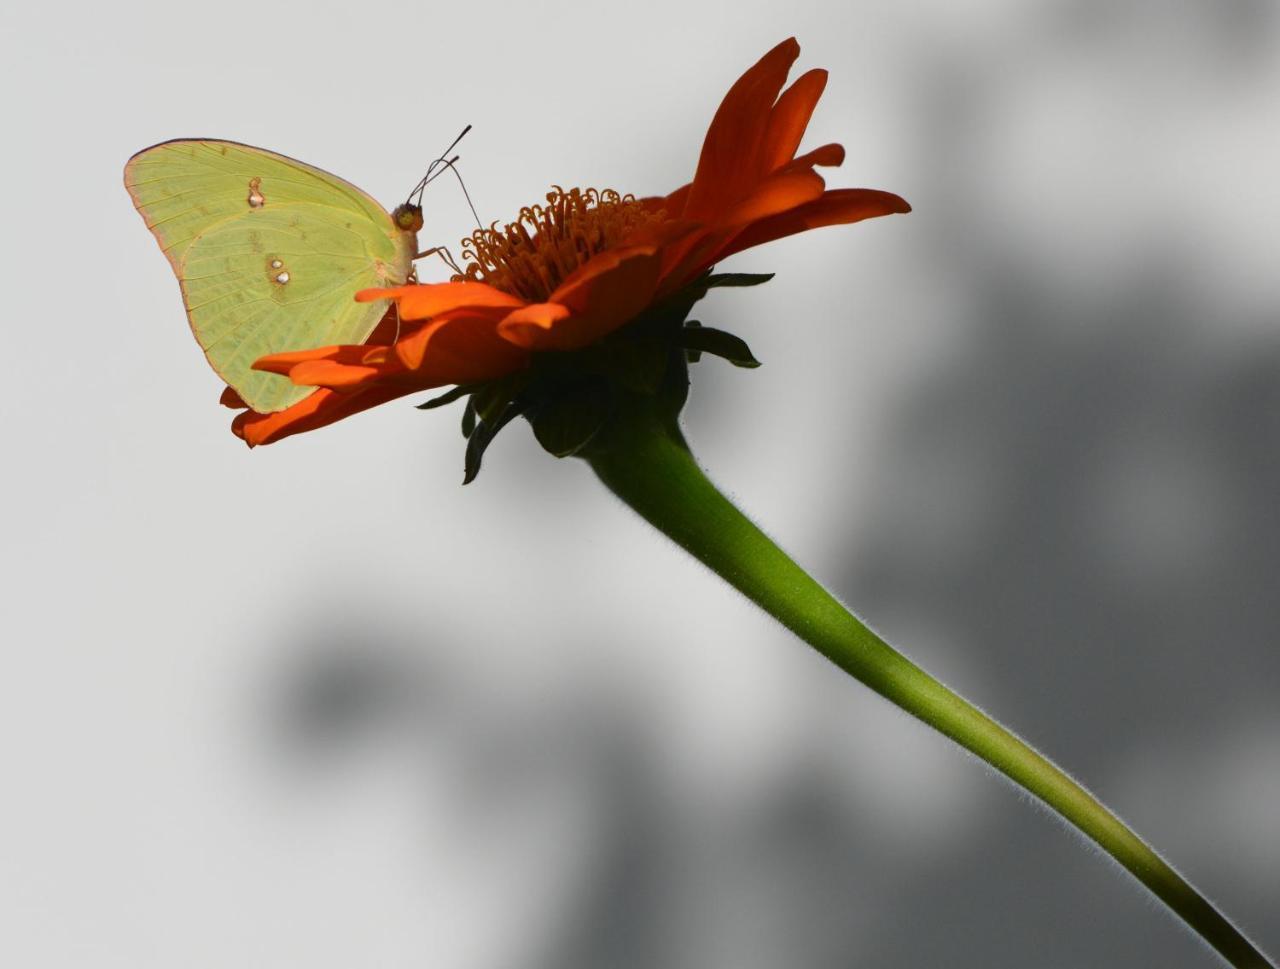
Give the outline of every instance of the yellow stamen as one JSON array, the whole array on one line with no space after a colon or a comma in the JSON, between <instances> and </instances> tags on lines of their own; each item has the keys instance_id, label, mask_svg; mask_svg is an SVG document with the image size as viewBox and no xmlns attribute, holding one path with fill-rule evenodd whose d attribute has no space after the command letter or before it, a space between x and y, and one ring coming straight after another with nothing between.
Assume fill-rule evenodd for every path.
<instances>
[{"instance_id":1,"label":"yellow stamen","mask_svg":"<svg viewBox=\"0 0 1280 969\"><path fill-rule=\"evenodd\" d=\"M547 204L523 207L517 220L500 229L497 222L488 229L479 229L461 243L466 272L454 279L479 281L532 302L545 302L558 285L592 256L614 246L635 229L659 220L663 213L648 210L632 195L621 195L614 190L576 189L565 190L553 185L554 191L547 194Z\"/></svg>"}]
</instances>

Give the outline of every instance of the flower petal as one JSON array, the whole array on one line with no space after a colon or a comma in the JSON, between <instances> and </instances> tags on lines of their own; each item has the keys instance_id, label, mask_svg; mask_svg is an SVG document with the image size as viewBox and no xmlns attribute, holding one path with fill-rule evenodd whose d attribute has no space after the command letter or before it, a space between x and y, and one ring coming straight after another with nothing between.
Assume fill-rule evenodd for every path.
<instances>
[{"instance_id":1,"label":"flower petal","mask_svg":"<svg viewBox=\"0 0 1280 969\"><path fill-rule=\"evenodd\" d=\"M383 372L377 367L353 365L330 359L306 361L297 364L289 371L288 376L295 385L321 387L337 390L346 390L371 382Z\"/></svg>"},{"instance_id":2,"label":"flower petal","mask_svg":"<svg viewBox=\"0 0 1280 969\"><path fill-rule=\"evenodd\" d=\"M815 166L836 167L842 165L845 159L845 150L841 144L832 143L821 146L795 158L781 167L777 172L788 172L806 169L811 169Z\"/></svg>"},{"instance_id":3,"label":"flower petal","mask_svg":"<svg viewBox=\"0 0 1280 969\"><path fill-rule=\"evenodd\" d=\"M404 340L376 366L361 366L378 347L348 346L325 348L323 359L312 350L288 372L295 383L319 386L313 394L283 411L265 415L248 410L236 416L231 429L251 446L270 443L294 434L318 428L364 410L408 394L445 385L491 379L519 370L528 364L528 354L497 336L495 318L460 315L432 322L409 338L415 347L406 349ZM407 369L405 357L416 361L416 368Z\"/></svg>"},{"instance_id":4,"label":"flower petal","mask_svg":"<svg viewBox=\"0 0 1280 969\"><path fill-rule=\"evenodd\" d=\"M757 222L743 230L716 258L722 258L755 246L796 233L828 225L848 224L883 215L908 213L912 209L907 202L893 193L868 189L838 189L825 192L815 200L797 208Z\"/></svg>"},{"instance_id":5,"label":"flower petal","mask_svg":"<svg viewBox=\"0 0 1280 969\"><path fill-rule=\"evenodd\" d=\"M682 218L693 183L687 183L665 196L652 196L639 199L640 204L648 211L653 213L664 212L667 218L675 220Z\"/></svg>"},{"instance_id":6,"label":"flower petal","mask_svg":"<svg viewBox=\"0 0 1280 969\"><path fill-rule=\"evenodd\" d=\"M687 207L688 200L692 187L692 183L688 183L665 196L661 207L667 212L669 219L682 218Z\"/></svg>"},{"instance_id":7,"label":"flower petal","mask_svg":"<svg viewBox=\"0 0 1280 969\"><path fill-rule=\"evenodd\" d=\"M399 385L376 386L350 393L343 393L326 389L319 389L301 401L284 410L269 414L261 414L248 409L236 416L232 424L232 431L251 447L270 443L295 434L319 428L413 391L415 388Z\"/></svg>"},{"instance_id":8,"label":"flower petal","mask_svg":"<svg viewBox=\"0 0 1280 969\"><path fill-rule=\"evenodd\" d=\"M825 187L825 181L810 168L800 171L778 173L764 179L752 193L724 214L720 222L724 227L739 226L765 219L809 203L821 196Z\"/></svg>"},{"instance_id":9,"label":"flower petal","mask_svg":"<svg viewBox=\"0 0 1280 969\"><path fill-rule=\"evenodd\" d=\"M824 90L828 75L824 69L815 69L807 72L795 81L778 99L769 117L762 150L763 173L772 172L793 159L815 108Z\"/></svg>"},{"instance_id":10,"label":"flower petal","mask_svg":"<svg viewBox=\"0 0 1280 969\"><path fill-rule=\"evenodd\" d=\"M497 307L512 308L522 305L524 301L481 282L462 281L444 283L414 284L384 289L368 289L357 292L354 298L361 303L381 299L396 300L401 319L410 321L430 318L449 310L472 307Z\"/></svg>"},{"instance_id":11,"label":"flower petal","mask_svg":"<svg viewBox=\"0 0 1280 969\"><path fill-rule=\"evenodd\" d=\"M724 98L708 130L687 204L682 214L688 218L708 221L746 195L762 173L761 160L765 134L773 107L800 49L794 38L789 38L770 51L734 84Z\"/></svg>"},{"instance_id":12,"label":"flower petal","mask_svg":"<svg viewBox=\"0 0 1280 969\"><path fill-rule=\"evenodd\" d=\"M507 313L501 309L462 310L437 318L391 346L345 345L273 354L256 360L253 368L288 376L295 384L345 390L374 381L407 380L416 388L426 389L447 384L489 379L520 369L527 363L527 355L497 335L497 325Z\"/></svg>"},{"instance_id":13,"label":"flower petal","mask_svg":"<svg viewBox=\"0 0 1280 969\"><path fill-rule=\"evenodd\" d=\"M760 183L756 190L720 217L719 223L663 248L662 259L660 295L667 295L679 288L726 255L739 250L735 240L743 233L750 231L754 224L774 219L789 211L804 207L822 196L825 181L808 167L794 172L785 168Z\"/></svg>"},{"instance_id":14,"label":"flower petal","mask_svg":"<svg viewBox=\"0 0 1280 969\"><path fill-rule=\"evenodd\" d=\"M527 305L512 312L499 324L498 333L511 344L527 349L543 349L542 344L550 340L544 335L572 315L572 311L567 307L557 303L539 303Z\"/></svg>"},{"instance_id":15,"label":"flower petal","mask_svg":"<svg viewBox=\"0 0 1280 969\"><path fill-rule=\"evenodd\" d=\"M564 280L550 296L549 301L562 304L577 314L590 314L601 317L616 317L616 326L627 321L645 308L656 286L658 263L658 245L634 245L611 249L598 254Z\"/></svg>"},{"instance_id":16,"label":"flower petal","mask_svg":"<svg viewBox=\"0 0 1280 969\"><path fill-rule=\"evenodd\" d=\"M655 246L635 246L604 251L593 257L559 286L546 304L525 307L510 314L498 327L498 334L515 345L533 350L575 350L589 345L641 313L649 304L656 290L659 275L660 253Z\"/></svg>"},{"instance_id":17,"label":"flower petal","mask_svg":"<svg viewBox=\"0 0 1280 969\"><path fill-rule=\"evenodd\" d=\"M288 376L294 367L304 362L331 359L344 347L338 346L328 346L298 351L289 351L266 355L253 362L252 369Z\"/></svg>"},{"instance_id":18,"label":"flower petal","mask_svg":"<svg viewBox=\"0 0 1280 969\"><path fill-rule=\"evenodd\" d=\"M416 386L424 388L492 379L523 369L528 363L528 354L501 337L498 328L503 317L493 313L460 312L429 324L411 337L396 344L394 355L398 364L410 374Z\"/></svg>"}]
</instances>

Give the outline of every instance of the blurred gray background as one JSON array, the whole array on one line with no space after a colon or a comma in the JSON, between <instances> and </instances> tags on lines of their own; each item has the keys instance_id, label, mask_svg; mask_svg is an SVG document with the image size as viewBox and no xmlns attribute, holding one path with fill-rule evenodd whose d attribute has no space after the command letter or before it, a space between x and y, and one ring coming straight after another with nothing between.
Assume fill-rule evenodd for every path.
<instances>
[{"instance_id":1,"label":"blurred gray background","mask_svg":"<svg viewBox=\"0 0 1280 969\"><path fill-rule=\"evenodd\" d=\"M1272 952L1280 951L1280 278L1275 269L1280 211L1280 10L1268 0L989 0L979 3L235 3L5 5L0 40L6 125L4 445L0 882L0 961L26 967L405 967L441 969L757 969L1210 966L1213 958L1110 864L969 757L843 677L639 523L575 463L551 460L520 425L498 439L478 483L463 490L456 413L419 414L404 401L252 453L229 434L216 383L186 329L177 286L120 184L130 153L173 136L220 136L276 149L344 175L392 206L464 123L463 170L484 219L508 218L555 182L656 194L690 178L707 121L728 85L766 49L791 33L832 78L807 144L842 140L850 156L828 183L893 189L914 203L913 215L813 233L736 257L733 269L779 273L766 288L710 297L699 316L743 334L766 366L752 373L699 363L686 427L709 471L793 554L907 653L1030 739L1103 797ZM469 228L464 202L444 181L430 191L425 241L452 243Z\"/></svg>"}]
</instances>

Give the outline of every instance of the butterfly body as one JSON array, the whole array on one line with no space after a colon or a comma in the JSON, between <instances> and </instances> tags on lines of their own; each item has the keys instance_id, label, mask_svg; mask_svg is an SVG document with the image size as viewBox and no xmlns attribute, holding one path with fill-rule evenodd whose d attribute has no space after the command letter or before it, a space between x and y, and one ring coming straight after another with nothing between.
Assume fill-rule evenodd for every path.
<instances>
[{"instance_id":1,"label":"butterfly body","mask_svg":"<svg viewBox=\"0 0 1280 969\"><path fill-rule=\"evenodd\" d=\"M125 168L125 186L177 275L192 330L214 370L252 408L264 414L284 409L312 392L278 375L252 370L253 361L267 354L337 344L359 344L369 336L387 309L385 302L358 304L351 298L359 289L400 285L409 279L417 249L416 233L360 189L331 174L276 153L228 141L180 140L159 144L132 156Z\"/></svg>"}]
</instances>

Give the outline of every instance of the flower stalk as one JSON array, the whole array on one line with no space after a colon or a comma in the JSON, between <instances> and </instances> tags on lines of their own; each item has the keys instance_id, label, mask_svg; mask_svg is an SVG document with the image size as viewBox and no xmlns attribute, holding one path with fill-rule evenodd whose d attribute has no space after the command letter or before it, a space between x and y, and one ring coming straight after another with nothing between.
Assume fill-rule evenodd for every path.
<instances>
[{"instance_id":1,"label":"flower stalk","mask_svg":"<svg viewBox=\"0 0 1280 969\"><path fill-rule=\"evenodd\" d=\"M983 760L1062 815L1143 884L1235 969L1275 969L1251 942L1149 846L1071 777L1003 726L911 662L857 618L779 548L708 480L687 446L674 409L656 397L634 397L625 405L583 455L601 481L628 506L844 671Z\"/></svg>"}]
</instances>

